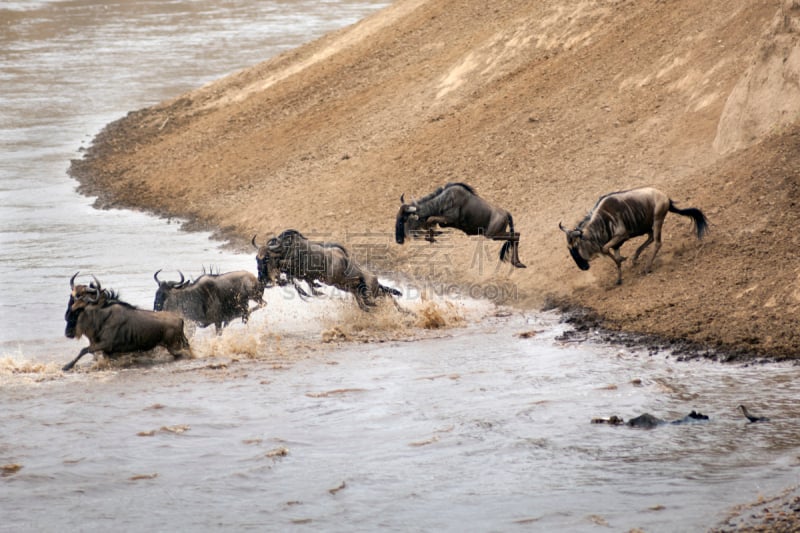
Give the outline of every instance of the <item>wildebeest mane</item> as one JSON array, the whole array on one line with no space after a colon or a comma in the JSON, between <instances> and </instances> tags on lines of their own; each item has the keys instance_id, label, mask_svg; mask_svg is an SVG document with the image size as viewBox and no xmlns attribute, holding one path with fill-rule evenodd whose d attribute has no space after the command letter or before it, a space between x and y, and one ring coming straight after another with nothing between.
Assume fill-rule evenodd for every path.
<instances>
[{"instance_id":1,"label":"wildebeest mane","mask_svg":"<svg viewBox=\"0 0 800 533\"><path fill-rule=\"evenodd\" d=\"M586 226L592 219L599 205L608 197L627 192L632 189L617 191L608 193L603 195L599 197L595 204L592 208L587 214L578 224L575 229L583 230Z\"/></svg>"},{"instance_id":2,"label":"wildebeest mane","mask_svg":"<svg viewBox=\"0 0 800 533\"><path fill-rule=\"evenodd\" d=\"M420 204L425 203L442 194L446 190L450 188L459 186L465 188L469 192L477 196L477 194L473 187L467 184L459 182L455 182L453 183L448 183L445 185L436 189L435 191L413 202L412 205L416 205Z\"/></svg>"},{"instance_id":3,"label":"wildebeest mane","mask_svg":"<svg viewBox=\"0 0 800 533\"><path fill-rule=\"evenodd\" d=\"M345 256L349 257L349 251L342 245L335 242L312 241L305 237L302 233L297 230L291 229L286 229L276 238L280 243L285 239L291 237L294 241L294 238L302 239L308 243L308 245L317 245L326 248L337 248L342 251Z\"/></svg>"},{"instance_id":4,"label":"wildebeest mane","mask_svg":"<svg viewBox=\"0 0 800 533\"><path fill-rule=\"evenodd\" d=\"M286 229L276 238L280 241L288 237L298 237L307 240L303 234L297 230L291 229Z\"/></svg>"},{"instance_id":5,"label":"wildebeest mane","mask_svg":"<svg viewBox=\"0 0 800 533\"><path fill-rule=\"evenodd\" d=\"M338 248L345 256L349 258L349 251L342 245L338 243L325 242L321 242L320 245L325 248Z\"/></svg>"},{"instance_id":6,"label":"wildebeest mane","mask_svg":"<svg viewBox=\"0 0 800 533\"><path fill-rule=\"evenodd\" d=\"M110 289L102 289L106 299L102 307L107 307L113 305L120 305L132 309L138 309L137 307L127 302L123 301L119 299L120 296L119 291Z\"/></svg>"}]
</instances>

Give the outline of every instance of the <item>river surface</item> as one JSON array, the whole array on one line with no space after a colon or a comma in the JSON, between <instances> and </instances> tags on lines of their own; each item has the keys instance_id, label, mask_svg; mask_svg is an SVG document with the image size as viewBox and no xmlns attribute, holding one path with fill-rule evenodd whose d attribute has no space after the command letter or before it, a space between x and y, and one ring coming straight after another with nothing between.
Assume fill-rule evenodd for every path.
<instances>
[{"instance_id":1,"label":"river surface","mask_svg":"<svg viewBox=\"0 0 800 533\"><path fill-rule=\"evenodd\" d=\"M707 361L680 362L670 353L615 347L568 335L556 314L501 310L483 301L422 296L408 285L402 303L414 316L387 307L366 318L341 294L302 303L289 289L269 289L266 309L255 312L248 324L233 324L218 338L211 330L190 329L190 338L198 359L174 362L162 352L111 362L85 357L73 374L58 370L88 342L63 338L69 278L75 271L95 275L133 304L150 309L155 287L153 273L198 275L203 268L255 270L253 254L231 252L205 234L181 231L179 223L125 210L95 211L92 199L78 195L66 169L105 124L133 110L167 99L350 23L387 4L366 1L30 1L0 3L0 468L0 531L140 531L144 530L373 531L700 531L719 522L731 507L800 483L800 368L790 365L725 366ZM589 423L592 418L616 415L628 419L646 411L671 421L693 410L709 415L710 422L642 430ZM748 425L735 408L742 402L773 421Z\"/></svg>"}]
</instances>

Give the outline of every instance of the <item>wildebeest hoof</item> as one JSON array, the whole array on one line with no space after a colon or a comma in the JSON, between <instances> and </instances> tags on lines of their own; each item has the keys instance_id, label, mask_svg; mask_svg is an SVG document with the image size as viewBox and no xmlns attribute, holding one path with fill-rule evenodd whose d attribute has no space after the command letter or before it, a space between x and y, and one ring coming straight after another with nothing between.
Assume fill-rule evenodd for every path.
<instances>
[{"instance_id":1,"label":"wildebeest hoof","mask_svg":"<svg viewBox=\"0 0 800 533\"><path fill-rule=\"evenodd\" d=\"M526 265L521 263L522 262L516 261L518 262L513 263L513 266L517 268L526 268Z\"/></svg>"}]
</instances>

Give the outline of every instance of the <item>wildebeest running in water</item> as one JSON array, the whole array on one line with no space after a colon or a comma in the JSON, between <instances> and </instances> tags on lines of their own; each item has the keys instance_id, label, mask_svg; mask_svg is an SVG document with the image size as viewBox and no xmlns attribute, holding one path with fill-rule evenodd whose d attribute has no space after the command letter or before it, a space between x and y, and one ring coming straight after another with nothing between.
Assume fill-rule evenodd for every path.
<instances>
[{"instance_id":1,"label":"wildebeest running in water","mask_svg":"<svg viewBox=\"0 0 800 533\"><path fill-rule=\"evenodd\" d=\"M489 239L506 241L500 249L500 260L509 261L514 267L525 268L518 256L519 234L515 232L512 215L508 211L490 204L479 196L471 186L463 183L449 183L430 194L407 205L401 195L401 207L396 218L395 236L397 244L403 244L407 236L417 237L426 232L426 241L435 242L435 236L442 233L434 231L435 226L456 228L468 235L481 235Z\"/></svg>"},{"instance_id":2,"label":"wildebeest running in water","mask_svg":"<svg viewBox=\"0 0 800 533\"><path fill-rule=\"evenodd\" d=\"M269 239L264 246L258 247L257 262L259 281L265 285L275 283L279 275L284 274L292 284L297 280L306 281L313 291L316 283L323 283L353 294L360 308L366 310L375 305L376 298L386 296L402 296L399 290L379 284L377 276L357 263L345 247L337 243L326 243L309 240L296 230L289 229L284 231L276 238ZM300 288L295 284L298 293L303 294ZM255 247L255 235L252 242Z\"/></svg>"},{"instance_id":3,"label":"wildebeest running in water","mask_svg":"<svg viewBox=\"0 0 800 533\"><path fill-rule=\"evenodd\" d=\"M71 292L65 318L66 324L65 335L69 338L79 338L84 334L91 343L79 352L78 356L63 367L63 371L69 371L86 353L103 352L108 358L123 353L148 351L158 346L164 346L175 358L194 357L183 330L184 323L183 319L171 313L160 313L139 309L119 299L116 292L103 289L97 279L90 286L74 284L77 271L70 280Z\"/></svg>"},{"instance_id":4,"label":"wildebeest running in water","mask_svg":"<svg viewBox=\"0 0 800 533\"><path fill-rule=\"evenodd\" d=\"M247 323L251 311L249 307L250 300L256 301L258 310L266 304L262 299L264 287L252 273L243 270L219 274L204 274L192 282L187 280L180 271L180 281L161 281L158 277L160 270L153 275L158 287L154 300L154 311L171 311L197 323L202 328L214 323L217 334L221 333L221 329L234 319L241 317L243 323Z\"/></svg>"},{"instance_id":5,"label":"wildebeest running in water","mask_svg":"<svg viewBox=\"0 0 800 533\"><path fill-rule=\"evenodd\" d=\"M668 212L676 213L690 218L694 221L697 237L702 238L708 227L708 222L704 214L697 208L678 209L665 193L650 187L642 187L601 196L591 211L574 229L570 230L559 223L559 228L566 233L568 248L573 259L581 270L588 270L590 260L599 254L606 254L615 262L617 269L617 285L622 283L621 264L627 259L621 256L619 249L629 239L644 235L648 236L647 240L637 248L632 259L634 265L643 250L655 241L653 254L647 263L645 271L650 272L655 257L661 246L661 233L663 222Z\"/></svg>"}]
</instances>

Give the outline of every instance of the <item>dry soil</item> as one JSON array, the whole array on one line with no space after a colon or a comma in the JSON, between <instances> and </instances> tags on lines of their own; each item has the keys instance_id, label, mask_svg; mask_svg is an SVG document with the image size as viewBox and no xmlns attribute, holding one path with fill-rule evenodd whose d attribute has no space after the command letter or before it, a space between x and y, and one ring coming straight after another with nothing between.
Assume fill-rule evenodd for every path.
<instances>
[{"instance_id":1,"label":"dry soil","mask_svg":"<svg viewBox=\"0 0 800 533\"><path fill-rule=\"evenodd\" d=\"M668 342L688 342L727 357L796 358L800 353L797 313L800 307L799 212L800 9L794 0L593 0L400 0L364 21L162 104L133 112L107 127L71 169L85 193L99 195L99 205L132 207L189 220L194 227L210 228L242 247L257 233L259 242L287 227L348 245L374 270L436 283L448 282L523 307L557 306L585 310L594 322L608 329L654 335ZM612 261L597 257L588 272L579 271L570 258L559 223L576 224L602 194L642 185L660 187L681 207L700 207L712 223L708 237L698 242L689 220L672 214L666 219L662 248L650 275L626 263L622 286L616 286ZM395 245L392 232L401 194L419 197L453 180L469 183L486 199L511 211L521 238L520 254L528 269L513 269L496 261L500 245L449 232L438 244ZM634 241L622 248L625 256L638 244Z\"/></svg>"}]
</instances>

